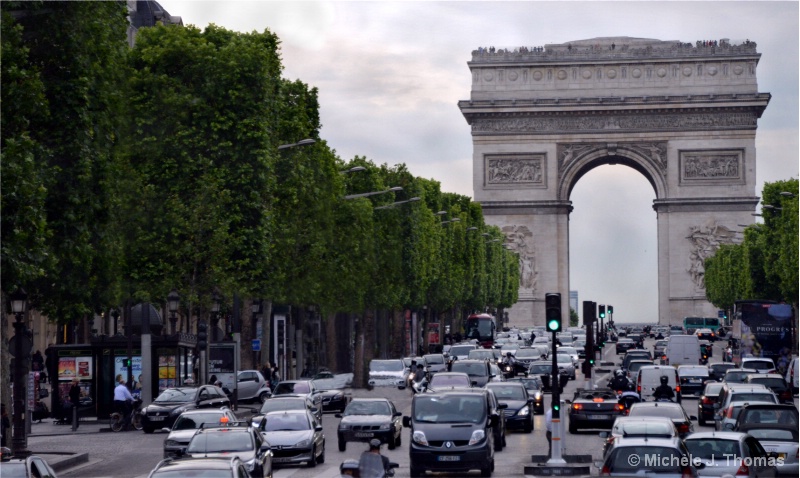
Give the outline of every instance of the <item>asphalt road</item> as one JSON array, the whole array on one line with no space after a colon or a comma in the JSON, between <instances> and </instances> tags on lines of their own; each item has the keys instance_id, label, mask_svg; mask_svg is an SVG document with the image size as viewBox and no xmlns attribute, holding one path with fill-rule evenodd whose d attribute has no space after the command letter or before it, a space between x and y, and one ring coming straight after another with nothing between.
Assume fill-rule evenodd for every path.
<instances>
[{"instance_id":1,"label":"asphalt road","mask_svg":"<svg viewBox=\"0 0 800 478\"><path fill-rule=\"evenodd\" d=\"M89 463L59 473L60 477L101 478L105 477L126 478L146 477L161 459L166 433L145 434L140 432L86 434L74 437L68 436L53 436L33 437L29 439L29 447L41 452L71 450L89 453ZM501 477L524 476L524 466L532 464L531 455L546 455L547 447L543 414L535 416L535 431L530 434L511 432L507 438L507 447L496 455L496 465L494 476ZM356 458L367 448L366 444L348 443L346 452L339 452L336 445L336 431L339 420L331 414L326 414L322 420L326 439L326 462L314 468L295 466L276 469L275 478L339 477L338 466L344 459ZM600 460L601 442L597 430L573 435L567 432L565 422L564 447L563 455L592 454L595 460ZM360 389L352 390L352 397L386 397L393 400L398 409L407 415L410 411L411 397L410 392L389 388L376 388L371 391ZM394 450L382 449L382 453L401 465L396 471L396 477L409 477L408 444L410 440L407 428L403 436L403 445ZM585 380L578 370L577 380L570 381L562 398L570 398L576 388L584 386ZM595 369L608 369L607 373L595 373L593 379L599 386L604 386L615 367L599 366ZM605 347L603 361L612 361L618 365L622 356L615 356L613 343ZM682 404L690 415L697 415L697 398L685 397ZM712 362L721 361L722 350L720 342L715 344ZM479 476L479 472L475 471L468 474L438 474L435 476ZM713 427L700 427L695 421L695 430L711 430ZM645 347L652 350L653 340L646 340ZM592 466L592 475L598 475L597 469ZM247 411L240 411L240 416L247 416ZM549 406L549 394L545 404Z\"/></svg>"}]
</instances>

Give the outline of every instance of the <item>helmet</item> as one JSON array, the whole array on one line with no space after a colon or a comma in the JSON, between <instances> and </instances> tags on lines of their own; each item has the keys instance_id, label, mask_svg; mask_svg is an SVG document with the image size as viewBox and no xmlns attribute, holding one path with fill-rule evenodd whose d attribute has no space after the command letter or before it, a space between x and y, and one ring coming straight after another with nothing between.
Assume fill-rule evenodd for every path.
<instances>
[{"instance_id":1,"label":"helmet","mask_svg":"<svg viewBox=\"0 0 800 478\"><path fill-rule=\"evenodd\" d=\"M380 448L381 444L381 442L379 439L375 438L374 438L370 440L369 445L371 449Z\"/></svg>"},{"instance_id":2,"label":"helmet","mask_svg":"<svg viewBox=\"0 0 800 478\"><path fill-rule=\"evenodd\" d=\"M340 466L340 470L341 474L344 474L346 470L358 472L359 468L359 461L355 459L347 459L342 462Z\"/></svg>"},{"instance_id":3,"label":"helmet","mask_svg":"<svg viewBox=\"0 0 800 478\"><path fill-rule=\"evenodd\" d=\"M664 385L668 384L668 380L669 381L667 376L661 376L660 379L661 384Z\"/></svg>"},{"instance_id":4,"label":"helmet","mask_svg":"<svg viewBox=\"0 0 800 478\"><path fill-rule=\"evenodd\" d=\"M617 370L615 374L618 377L622 377L624 376L624 372L620 369L621 370Z\"/></svg>"},{"instance_id":5,"label":"helmet","mask_svg":"<svg viewBox=\"0 0 800 478\"><path fill-rule=\"evenodd\" d=\"M512 354L510 351L506 353L506 356L510 358L512 355Z\"/></svg>"}]
</instances>

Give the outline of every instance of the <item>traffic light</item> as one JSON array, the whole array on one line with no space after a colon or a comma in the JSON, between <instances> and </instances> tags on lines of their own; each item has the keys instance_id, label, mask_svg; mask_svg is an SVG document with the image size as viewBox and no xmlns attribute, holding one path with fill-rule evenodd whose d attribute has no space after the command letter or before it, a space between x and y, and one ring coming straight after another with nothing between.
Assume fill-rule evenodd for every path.
<instances>
[{"instance_id":1,"label":"traffic light","mask_svg":"<svg viewBox=\"0 0 800 478\"><path fill-rule=\"evenodd\" d=\"M197 342L198 348L202 350L207 347L207 325L203 322L199 322L197 326L198 330L197 337Z\"/></svg>"},{"instance_id":2,"label":"traffic light","mask_svg":"<svg viewBox=\"0 0 800 478\"><path fill-rule=\"evenodd\" d=\"M599 316L601 319L606 317L606 306L604 305L600 305L599 308Z\"/></svg>"},{"instance_id":3,"label":"traffic light","mask_svg":"<svg viewBox=\"0 0 800 478\"><path fill-rule=\"evenodd\" d=\"M130 359L125 359L124 362L124 367L131 367L132 365L132 360Z\"/></svg>"},{"instance_id":4,"label":"traffic light","mask_svg":"<svg viewBox=\"0 0 800 478\"><path fill-rule=\"evenodd\" d=\"M546 317L546 327L549 332L560 332L562 329L561 293L548 293L545 295Z\"/></svg>"},{"instance_id":5,"label":"traffic light","mask_svg":"<svg viewBox=\"0 0 800 478\"><path fill-rule=\"evenodd\" d=\"M613 307L612 305L608 305L607 307L607 311L609 315L613 315Z\"/></svg>"},{"instance_id":6,"label":"traffic light","mask_svg":"<svg viewBox=\"0 0 800 478\"><path fill-rule=\"evenodd\" d=\"M553 406L553 410L557 412L560 410L560 404L558 403L554 403Z\"/></svg>"}]
</instances>

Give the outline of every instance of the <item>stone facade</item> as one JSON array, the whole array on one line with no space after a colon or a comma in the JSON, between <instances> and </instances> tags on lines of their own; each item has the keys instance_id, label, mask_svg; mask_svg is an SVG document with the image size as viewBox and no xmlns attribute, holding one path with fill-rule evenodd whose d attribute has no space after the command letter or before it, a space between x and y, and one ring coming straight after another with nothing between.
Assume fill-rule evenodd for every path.
<instances>
[{"instance_id":1,"label":"stone facade","mask_svg":"<svg viewBox=\"0 0 800 478\"><path fill-rule=\"evenodd\" d=\"M716 316L716 309L705 300L702 261L722 244L736 241L735 225L750 222L759 198L755 196L755 138L757 123L771 96L757 91L756 68L760 57L753 42L735 46L723 39L713 46L623 37L593 39L546 46L540 51L476 50L468 63L473 77L470 99L458 102L473 135L473 182L475 199L481 203L487 222L502 228L512 249L521 252L521 276L520 301L508 312L512 325L543 325L545 292L560 292L566 309L569 290L568 218L572 207L569 194L582 175L603 164L624 164L639 171L652 185L656 195L653 207L657 211L659 323L679 323L685 315Z\"/></svg>"}]
</instances>

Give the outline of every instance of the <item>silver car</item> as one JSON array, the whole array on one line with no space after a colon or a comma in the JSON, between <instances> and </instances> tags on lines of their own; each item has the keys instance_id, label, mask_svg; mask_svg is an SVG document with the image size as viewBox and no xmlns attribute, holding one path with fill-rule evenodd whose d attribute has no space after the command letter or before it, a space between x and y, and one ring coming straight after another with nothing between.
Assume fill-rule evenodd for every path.
<instances>
[{"instance_id":1,"label":"silver car","mask_svg":"<svg viewBox=\"0 0 800 478\"><path fill-rule=\"evenodd\" d=\"M694 477L698 476L697 468L701 468L705 465L694 466L689 452L681 440L677 438L626 437L617 439L611 445L603 461L595 464L601 471L601 476L622 476L683 478L689 476Z\"/></svg>"},{"instance_id":2,"label":"silver car","mask_svg":"<svg viewBox=\"0 0 800 478\"><path fill-rule=\"evenodd\" d=\"M705 466L697 472L699 476L725 476L723 475L758 477L776 476L776 470L773 464L777 461L773 455L771 460L763 446L753 437L745 433L733 432L699 432L690 435L684 439L684 443L691 455L693 460L701 461Z\"/></svg>"},{"instance_id":3,"label":"silver car","mask_svg":"<svg viewBox=\"0 0 800 478\"><path fill-rule=\"evenodd\" d=\"M322 427L310 412L302 410L271 412L266 415L266 425L262 433L273 450L273 461L274 465L283 464L296 464L305 462L308 467L314 467L319 463L323 463L325 459L325 439Z\"/></svg>"},{"instance_id":4,"label":"silver car","mask_svg":"<svg viewBox=\"0 0 800 478\"><path fill-rule=\"evenodd\" d=\"M797 425L784 425L772 424L755 423L743 425L740 429L742 433L746 433L757 439L768 453L776 453L779 460L775 466L779 474L790 476L797 476L800 472L800 464L798 460L799 447L798 442L798 430Z\"/></svg>"},{"instance_id":5,"label":"silver car","mask_svg":"<svg viewBox=\"0 0 800 478\"><path fill-rule=\"evenodd\" d=\"M177 457L182 449L186 448L198 429L207 424L219 424L224 422L231 423L236 422L237 418L231 410L226 407L219 409L198 409L185 411L176 419L171 429L165 427L163 430L169 433L164 442L164 458Z\"/></svg>"},{"instance_id":6,"label":"silver car","mask_svg":"<svg viewBox=\"0 0 800 478\"><path fill-rule=\"evenodd\" d=\"M271 390L267 382L261 373L256 370L241 370L237 376L237 385L238 389L237 393L239 401L259 401L262 403L272 395Z\"/></svg>"}]
</instances>

